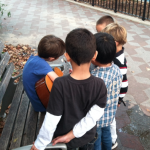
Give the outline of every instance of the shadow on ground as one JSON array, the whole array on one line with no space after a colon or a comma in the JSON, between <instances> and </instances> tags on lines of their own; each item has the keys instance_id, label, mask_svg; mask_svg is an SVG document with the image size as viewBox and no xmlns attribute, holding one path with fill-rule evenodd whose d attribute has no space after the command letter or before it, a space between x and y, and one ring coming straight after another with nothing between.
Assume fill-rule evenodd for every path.
<instances>
[{"instance_id":1,"label":"shadow on ground","mask_svg":"<svg viewBox=\"0 0 150 150\"><path fill-rule=\"evenodd\" d=\"M130 102L128 99L126 102L126 107L122 104L120 108L118 108L116 116L117 126L117 131L119 139L118 140L119 146L114 150L150 150L150 117L147 116L143 113L138 105L130 103Z\"/></svg>"}]
</instances>

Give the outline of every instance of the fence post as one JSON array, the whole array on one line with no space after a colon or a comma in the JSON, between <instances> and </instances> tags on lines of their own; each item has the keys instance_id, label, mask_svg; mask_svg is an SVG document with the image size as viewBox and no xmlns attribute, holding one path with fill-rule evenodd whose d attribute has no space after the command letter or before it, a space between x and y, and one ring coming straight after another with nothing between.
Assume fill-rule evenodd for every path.
<instances>
[{"instance_id":1,"label":"fence post","mask_svg":"<svg viewBox=\"0 0 150 150\"><path fill-rule=\"evenodd\" d=\"M92 6L94 6L94 0L92 0Z\"/></svg>"},{"instance_id":2,"label":"fence post","mask_svg":"<svg viewBox=\"0 0 150 150\"><path fill-rule=\"evenodd\" d=\"M115 7L114 11L116 14L117 10L117 0L115 0Z\"/></svg>"},{"instance_id":3,"label":"fence post","mask_svg":"<svg viewBox=\"0 0 150 150\"><path fill-rule=\"evenodd\" d=\"M142 19L144 22L145 19L146 7L147 0L144 0L144 4L143 15Z\"/></svg>"}]
</instances>

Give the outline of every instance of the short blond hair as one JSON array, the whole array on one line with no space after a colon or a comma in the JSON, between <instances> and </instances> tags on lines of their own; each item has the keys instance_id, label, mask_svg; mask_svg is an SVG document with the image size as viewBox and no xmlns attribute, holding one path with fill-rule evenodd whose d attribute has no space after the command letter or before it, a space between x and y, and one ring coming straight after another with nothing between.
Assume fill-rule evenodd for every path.
<instances>
[{"instance_id":1,"label":"short blond hair","mask_svg":"<svg viewBox=\"0 0 150 150\"><path fill-rule=\"evenodd\" d=\"M120 45L124 45L127 41L127 32L125 28L117 23L112 23L108 25L100 32L104 32L109 34L113 36L115 41L119 43Z\"/></svg>"}]
</instances>

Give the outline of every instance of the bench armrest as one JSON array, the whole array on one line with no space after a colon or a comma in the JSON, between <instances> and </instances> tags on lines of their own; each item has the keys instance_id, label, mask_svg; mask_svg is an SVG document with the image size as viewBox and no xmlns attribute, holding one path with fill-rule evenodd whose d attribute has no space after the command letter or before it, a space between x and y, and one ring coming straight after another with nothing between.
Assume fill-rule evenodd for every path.
<instances>
[{"instance_id":1,"label":"bench armrest","mask_svg":"<svg viewBox=\"0 0 150 150\"><path fill-rule=\"evenodd\" d=\"M21 72L20 74L14 77L11 78L14 80L15 80L23 75L22 74Z\"/></svg>"},{"instance_id":2,"label":"bench armrest","mask_svg":"<svg viewBox=\"0 0 150 150\"><path fill-rule=\"evenodd\" d=\"M64 65L62 64L50 64L51 68L54 69L56 67L60 68L62 72L64 69Z\"/></svg>"},{"instance_id":3,"label":"bench armrest","mask_svg":"<svg viewBox=\"0 0 150 150\"><path fill-rule=\"evenodd\" d=\"M58 149L59 148L63 150L67 150L67 148L66 144L60 143L59 143L54 146L51 144L47 145L46 149L51 149L49 148ZM24 146L19 148L13 149L11 150L30 150L32 146L33 145L27 145L29 146Z\"/></svg>"}]
</instances>

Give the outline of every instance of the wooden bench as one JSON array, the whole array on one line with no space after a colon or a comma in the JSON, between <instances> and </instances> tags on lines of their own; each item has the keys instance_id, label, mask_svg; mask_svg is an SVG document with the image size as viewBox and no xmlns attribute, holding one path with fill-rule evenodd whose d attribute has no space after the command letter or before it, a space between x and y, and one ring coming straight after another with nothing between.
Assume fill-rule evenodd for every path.
<instances>
[{"instance_id":1,"label":"wooden bench","mask_svg":"<svg viewBox=\"0 0 150 150\"><path fill-rule=\"evenodd\" d=\"M3 116L4 112L10 103L11 103L11 105L7 119L0 138L0 150L9 150L23 146L29 145L33 143L33 142L36 138L43 121L45 114L43 113L38 113L34 111L32 106L25 92L23 87L22 78L20 78L20 80L18 84L14 84L13 81L15 80L11 76L13 72L14 68L14 64L7 65L10 57L8 53L2 54L1 53L3 46L1 46L0 49L0 76L1 80L0 87L0 104L2 101L2 106L1 115Z\"/></svg>"}]
</instances>

